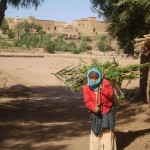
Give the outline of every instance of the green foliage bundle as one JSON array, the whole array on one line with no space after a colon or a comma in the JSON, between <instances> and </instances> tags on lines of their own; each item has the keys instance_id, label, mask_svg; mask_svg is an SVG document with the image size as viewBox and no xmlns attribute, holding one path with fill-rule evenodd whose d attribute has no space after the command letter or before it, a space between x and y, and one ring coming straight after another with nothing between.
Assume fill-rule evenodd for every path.
<instances>
[{"instance_id":1,"label":"green foliage bundle","mask_svg":"<svg viewBox=\"0 0 150 150\"><path fill-rule=\"evenodd\" d=\"M53 73L57 78L57 79L61 81L65 87L69 87L70 89L74 91L77 90L81 90L87 81L87 71L92 68L97 68L102 72L103 78L104 78L108 79L114 88L115 92L115 94L118 94L116 91L119 91L119 95L120 93L122 95L121 89L120 86L123 80L128 80L128 84L129 82L130 84L131 80L138 78L140 74L139 70L142 68L149 67L150 67L150 63L140 64L129 65L124 67L119 65L115 60L115 59L112 61L108 61L103 63L101 62L96 61L98 60L93 59L91 64L89 65L88 65L84 63L78 65L77 67L71 68L71 66L63 69L55 73ZM117 95L116 95L117 97L119 96Z\"/></svg>"}]
</instances>

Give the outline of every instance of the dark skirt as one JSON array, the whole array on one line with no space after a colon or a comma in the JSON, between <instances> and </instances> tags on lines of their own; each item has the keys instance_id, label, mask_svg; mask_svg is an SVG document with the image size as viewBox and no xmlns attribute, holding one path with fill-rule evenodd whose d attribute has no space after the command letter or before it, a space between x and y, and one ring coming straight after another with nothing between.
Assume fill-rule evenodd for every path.
<instances>
[{"instance_id":1,"label":"dark skirt","mask_svg":"<svg viewBox=\"0 0 150 150\"><path fill-rule=\"evenodd\" d=\"M95 135L97 135L101 133L101 131L102 133L104 129L108 129L112 131L114 130L115 122L115 110L114 105L109 112L105 114L99 114L101 113L96 114L91 112L90 116L91 122L91 129Z\"/></svg>"}]
</instances>

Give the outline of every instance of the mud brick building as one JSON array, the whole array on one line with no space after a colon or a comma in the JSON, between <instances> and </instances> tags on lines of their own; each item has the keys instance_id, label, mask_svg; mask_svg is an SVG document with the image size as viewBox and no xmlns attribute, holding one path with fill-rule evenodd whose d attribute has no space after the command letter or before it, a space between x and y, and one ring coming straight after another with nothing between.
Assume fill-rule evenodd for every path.
<instances>
[{"instance_id":1,"label":"mud brick building","mask_svg":"<svg viewBox=\"0 0 150 150\"><path fill-rule=\"evenodd\" d=\"M7 22L8 20L9 28L11 29L15 28L15 27L18 23L26 20L26 21L37 24L42 26L43 30L47 33L54 35L61 34L63 34L68 37L78 37L79 33L82 34L87 35L91 35L103 34L107 34L106 30L108 25L109 24L103 21L97 21L95 17L82 18L78 20L74 20L74 21L69 23L67 22L59 21L49 20L45 20L35 19L35 17L34 16L30 16L27 18L21 18L17 17L13 18L8 18L6 17Z\"/></svg>"}]
</instances>

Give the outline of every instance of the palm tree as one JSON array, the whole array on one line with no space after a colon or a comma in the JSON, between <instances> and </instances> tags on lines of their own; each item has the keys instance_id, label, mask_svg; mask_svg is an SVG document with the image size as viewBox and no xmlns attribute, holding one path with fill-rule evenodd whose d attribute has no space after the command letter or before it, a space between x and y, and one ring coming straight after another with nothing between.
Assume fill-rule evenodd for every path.
<instances>
[{"instance_id":1,"label":"palm tree","mask_svg":"<svg viewBox=\"0 0 150 150\"><path fill-rule=\"evenodd\" d=\"M19 7L20 6L25 8L29 8L34 7L37 9L38 6L41 5L42 2L43 4L44 0L0 0L0 27L4 18L6 9L7 9L7 5L9 4L14 6L15 7Z\"/></svg>"},{"instance_id":2,"label":"palm tree","mask_svg":"<svg viewBox=\"0 0 150 150\"><path fill-rule=\"evenodd\" d=\"M17 24L15 28L15 30L17 33L17 38L19 42L20 39L20 33L22 32L23 28L22 22L21 22Z\"/></svg>"},{"instance_id":3,"label":"palm tree","mask_svg":"<svg viewBox=\"0 0 150 150\"><path fill-rule=\"evenodd\" d=\"M25 20L26 21L21 22L22 26L21 24L23 30L25 31L23 32L30 32L31 28L32 28L32 24Z\"/></svg>"},{"instance_id":4,"label":"palm tree","mask_svg":"<svg viewBox=\"0 0 150 150\"><path fill-rule=\"evenodd\" d=\"M15 30L17 33L18 40L20 40L20 33L22 33L25 32L23 33L28 32L29 33L31 29L32 31L32 25L33 27L32 23L29 23L29 22L25 20L26 21L20 22L16 25Z\"/></svg>"}]
</instances>

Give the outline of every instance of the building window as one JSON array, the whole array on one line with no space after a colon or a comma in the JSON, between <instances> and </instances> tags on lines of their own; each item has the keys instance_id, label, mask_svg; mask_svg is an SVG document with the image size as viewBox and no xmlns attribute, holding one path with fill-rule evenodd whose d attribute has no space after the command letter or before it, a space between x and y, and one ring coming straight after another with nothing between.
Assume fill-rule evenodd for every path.
<instances>
[{"instance_id":1,"label":"building window","mask_svg":"<svg viewBox=\"0 0 150 150\"><path fill-rule=\"evenodd\" d=\"M93 32L97 31L95 30L97 29L93 28Z\"/></svg>"},{"instance_id":2,"label":"building window","mask_svg":"<svg viewBox=\"0 0 150 150\"><path fill-rule=\"evenodd\" d=\"M57 27L54 27L54 30L57 30Z\"/></svg>"}]
</instances>

